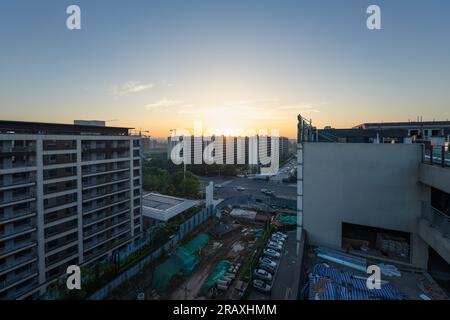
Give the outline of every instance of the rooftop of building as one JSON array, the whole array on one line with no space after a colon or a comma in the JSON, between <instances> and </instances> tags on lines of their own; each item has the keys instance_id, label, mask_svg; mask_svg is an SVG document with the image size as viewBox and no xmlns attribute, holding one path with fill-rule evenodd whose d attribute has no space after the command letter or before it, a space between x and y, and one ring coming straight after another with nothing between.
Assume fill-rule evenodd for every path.
<instances>
[{"instance_id":1,"label":"rooftop of building","mask_svg":"<svg viewBox=\"0 0 450 320\"><path fill-rule=\"evenodd\" d=\"M0 120L0 134L33 134L56 135L112 135L127 136L132 128L124 127L112 127L101 125L100 126L98 121L92 121L80 122L85 124L70 124L54 123L34 122L18 121Z\"/></svg>"},{"instance_id":2,"label":"rooftop of building","mask_svg":"<svg viewBox=\"0 0 450 320\"><path fill-rule=\"evenodd\" d=\"M433 126L439 126L450 127L450 121L446 120L447 121L415 121L393 122L389 122L367 123L363 123L353 127L354 128L358 128L363 129L368 128L372 128L395 127L410 127Z\"/></svg>"},{"instance_id":3,"label":"rooftop of building","mask_svg":"<svg viewBox=\"0 0 450 320\"><path fill-rule=\"evenodd\" d=\"M302 297L311 300L420 300L424 299L437 300L447 300L448 296L435 280L424 270L416 268L404 263L399 263L370 256L357 255L324 247L318 247L310 246L306 255L305 268L307 280L302 287ZM365 271L369 265L377 265L381 271L381 289L367 289L367 277L372 274Z\"/></svg>"},{"instance_id":4,"label":"rooftop of building","mask_svg":"<svg viewBox=\"0 0 450 320\"><path fill-rule=\"evenodd\" d=\"M192 200L186 199L165 195L154 193L148 193L143 196L143 215L146 217L165 222L191 208L200 204L200 201L196 200Z\"/></svg>"}]
</instances>

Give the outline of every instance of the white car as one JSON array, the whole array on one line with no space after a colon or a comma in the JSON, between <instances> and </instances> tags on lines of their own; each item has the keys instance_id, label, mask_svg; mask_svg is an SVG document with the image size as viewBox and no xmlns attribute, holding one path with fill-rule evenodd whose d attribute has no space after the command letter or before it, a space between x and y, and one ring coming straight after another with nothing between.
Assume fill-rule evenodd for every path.
<instances>
[{"instance_id":1,"label":"white car","mask_svg":"<svg viewBox=\"0 0 450 320\"><path fill-rule=\"evenodd\" d=\"M244 191L247 190L243 187L242 186L238 186L236 189L238 190L236 191Z\"/></svg>"},{"instance_id":2,"label":"white car","mask_svg":"<svg viewBox=\"0 0 450 320\"><path fill-rule=\"evenodd\" d=\"M271 241L278 242L284 244L285 242L285 238L281 236L273 235L271 237Z\"/></svg>"},{"instance_id":3,"label":"white car","mask_svg":"<svg viewBox=\"0 0 450 320\"><path fill-rule=\"evenodd\" d=\"M270 243L267 245L267 249L272 249L279 253L281 253L282 249L282 246L278 245L279 244Z\"/></svg>"},{"instance_id":4,"label":"white car","mask_svg":"<svg viewBox=\"0 0 450 320\"><path fill-rule=\"evenodd\" d=\"M282 249L284 245L284 243L277 241L269 240L271 241L268 241L267 245L275 246L276 247L280 247Z\"/></svg>"},{"instance_id":5,"label":"white car","mask_svg":"<svg viewBox=\"0 0 450 320\"><path fill-rule=\"evenodd\" d=\"M271 235L274 236L274 235L278 237L283 237L285 240L287 237L287 235L281 232L277 232Z\"/></svg>"},{"instance_id":6,"label":"white car","mask_svg":"<svg viewBox=\"0 0 450 320\"><path fill-rule=\"evenodd\" d=\"M279 259L281 255L280 254L280 253L273 249L268 248L263 250L263 255L273 258Z\"/></svg>"},{"instance_id":7,"label":"white car","mask_svg":"<svg viewBox=\"0 0 450 320\"><path fill-rule=\"evenodd\" d=\"M271 286L265 283L264 281L260 280L256 279L258 280L253 280L253 287L259 291L266 293L270 293L271 289Z\"/></svg>"},{"instance_id":8,"label":"white car","mask_svg":"<svg viewBox=\"0 0 450 320\"><path fill-rule=\"evenodd\" d=\"M216 186L215 184L215 188L219 188L218 189L222 188L222 185L221 184L217 184Z\"/></svg>"},{"instance_id":9,"label":"white car","mask_svg":"<svg viewBox=\"0 0 450 320\"><path fill-rule=\"evenodd\" d=\"M254 272L254 277L265 281L269 283L271 282L273 277L272 274L267 271L263 269L255 269Z\"/></svg>"},{"instance_id":10,"label":"white car","mask_svg":"<svg viewBox=\"0 0 450 320\"><path fill-rule=\"evenodd\" d=\"M263 269L273 274L275 273L278 265L276 261L274 261L267 257L264 257L259 260L259 268L262 269Z\"/></svg>"}]
</instances>

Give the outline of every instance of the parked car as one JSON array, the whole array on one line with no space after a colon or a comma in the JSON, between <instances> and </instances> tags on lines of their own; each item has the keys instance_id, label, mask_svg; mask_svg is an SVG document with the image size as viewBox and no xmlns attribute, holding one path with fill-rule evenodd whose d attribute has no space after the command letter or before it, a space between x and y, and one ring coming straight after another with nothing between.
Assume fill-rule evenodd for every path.
<instances>
[{"instance_id":1,"label":"parked car","mask_svg":"<svg viewBox=\"0 0 450 320\"><path fill-rule=\"evenodd\" d=\"M283 240L275 239L269 239L268 244L278 245L282 247L284 246L284 242Z\"/></svg>"},{"instance_id":2,"label":"parked car","mask_svg":"<svg viewBox=\"0 0 450 320\"><path fill-rule=\"evenodd\" d=\"M269 196L274 196L274 192L270 190L267 190L265 194Z\"/></svg>"},{"instance_id":3,"label":"parked car","mask_svg":"<svg viewBox=\"0 0 450 320\"><path fill-rule=\"evenodd\" d=\"M269 283L271 283L273 277L272 274L267 271L263 269L255 269L254 272L254 277L265 281Z\"/></svg>"},{"instance_id":4,"label":"parked car","mask_svg":"<svg viewBox=\"0 0 450 320\"><path fill-rule=\"evenodd\" d=\"M267 257L264 257L260 259L260 261L259 268L263 269L273 274L274 274L277 268L278 264Z\"/></svg>"},{"instance_id":5,"label":"parked car","mask_svg":"<svg viewBox=\"0 0 450 320\"><path fill-rule=\"evenodd\" d=\"M288 236L287 235L281 232L275 232L277 233L273 233L272 236L274 235L279 237L283 237L285 240Z\"/></svg>"},{"instance_id":6,"label":"parked car","mask_svg":"<svg viewBox=\"0 0 450 320\"><path fill-rule=\"evenodd\" d=\"M215 187L216 188L220 189L220 188L224 187L220 184L216 184Z\"/></svg>"},{"instance_id":7,"label":"parked car","mask_svg":"<svg viewBox=\"0 0 450 320\"><path fill-rule=\"evenodd\" d=\"M276 251L277 252L281 253L282 249L282 246L278 244L272 242L267 244L267 249L272 249Z\"/></svg>"},{"instance_id":8,"label":"parked car","mask_svg":"<svg viewBox=\"0 0 450 320\"><path fill-rule=\"evenodd\" d=\"M284 245L285 239L285 238L281 236L273 235L271 237L271 241L283 243Z\"/></svg>"},{"instance_id":9,"label":"parked car","mask_svg":"<svg viewBox=\"0 0 450 320\"><path fill-rule=\"evenodd\" d=\"M262 189L260 190L264 195L267 191L267 189Z\"/></svg>"},{"instance_id":10,"label":"parked car","mask_svg":"<svg viewBox=\"0 0 450 320\"><path fill-rule=\"evenodd\" d=\"M281 255L280 254L280 253L275 250L270 248L267 248L263 250L263 255L273 258L279 259Z\"/></svg>"},{"instance_id":11,"label":"parked car","mask_svg":"<svg viewBox=\"0 0 450 320\"><path fill-rule=\"evenodd\" d=\"M268 257L264 257L260 258L259 262L262 263L268 264L274 267L275 268L278 266L278 262Z\"/></svg>"},{"instance_id":12,"label":"parked car","mask_svg":"<svg viewBox=\"0 0 450 320\"><path fill-rule=\"evenodd\" d=\"M236 191L244 191L247 190L243 187L242 186L238 186L236 189L238 190Z\"/></svg>"},{"instance_id":13,"label":"parked car","mask_svg":"<svg viewBox=\"0 0 450 320\"><path fill-rule=\"evenodd\" d=\"M254 280L253 281L253 286L255 289L264 293L270 293L271 291L271 286L266 283L265 282L261 280L256 279Z\"/></svg>"}]
</instances>

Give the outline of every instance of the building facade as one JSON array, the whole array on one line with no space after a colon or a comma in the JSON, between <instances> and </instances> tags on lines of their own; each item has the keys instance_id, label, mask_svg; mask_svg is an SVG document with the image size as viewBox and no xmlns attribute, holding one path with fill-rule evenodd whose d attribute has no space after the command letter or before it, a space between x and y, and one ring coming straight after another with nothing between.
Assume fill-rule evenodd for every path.
<instances>
[{"instance_id":1,"label":"building facade","mask_svg":"<svg viewBox=\"0 0 450 320\"><path fill-rule=\"evenodd\" d=\"M425 144L412 141L405 143L351 143L321 142L314 127L310 127L299 115L298 154L298 233L306 232L309 244L346 250L361 255L381 258L410 265L427 270L432 274L433 270L440 269L440 275L447 274L447 282L450 278L450 166L444 161L427 161ZM442 158L450 159L448 143L442 147Z\"/></svg>"},{"instance_id":2,"label":"building facade","mask_svg":"<svg viewBox=\"0 0 450 320\"><path fill-rule=\"evenodd\" d=\"M140 137L129 135L129 129L90 125L74 125L0 121L0 299L18 299L36 296L44 292L48 284L66 272L68 265L86 265L109 257L117 250L127 245L142 234Z\"/></svg>"}]
</instances>

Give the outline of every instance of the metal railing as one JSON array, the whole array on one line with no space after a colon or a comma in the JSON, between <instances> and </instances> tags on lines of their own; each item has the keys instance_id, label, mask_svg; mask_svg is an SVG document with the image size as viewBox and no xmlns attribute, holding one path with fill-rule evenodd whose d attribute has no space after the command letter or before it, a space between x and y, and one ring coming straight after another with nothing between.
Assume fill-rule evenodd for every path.
<instances>
[{"instance_id":1,"label":"metal railing","mask_svg":"<svg viewBox=\"0 0 450 320\"><path fill-rule=\"evenodd\" d=\"M444 145L446 146L434 146L430 145L426 147L424 147L423 162L432 165L438 165L444 167L450 167L450 149L448 144Z\"/></svg>"},{"instance_id":2,"label":"metal railing","mask_svg":"<svg viewBox=\"0 0 450 320\"><path fill-rule=\"evenodd\" d=\"M450 239L450 216L438 210L433 207L428 203L422 203L422 218L429 222L431 227L435 228L437 230L445 237Z\"/></svg>"}]
</instances>

